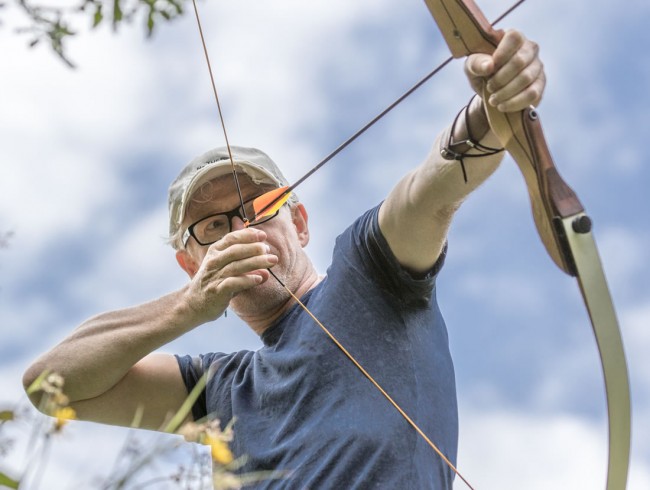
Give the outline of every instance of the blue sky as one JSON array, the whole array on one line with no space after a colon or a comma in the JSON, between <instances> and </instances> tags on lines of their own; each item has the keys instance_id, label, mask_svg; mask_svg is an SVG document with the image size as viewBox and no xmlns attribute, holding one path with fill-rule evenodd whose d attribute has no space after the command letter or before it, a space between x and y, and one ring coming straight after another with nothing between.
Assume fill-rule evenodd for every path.
<instances>
[{"instance_id":1,"label":"blue sky","mask_svg":"<svg viewBox=\"0 0 650 490\"><path fill-rule=\"evenodd\" d=\"M149 42L134 25L114 36L105 28L70 41L70 54L80 67L69 71L42 46L28 51L25 39L12 34L9 20L0 32L0 228L15 231L9 250L0 250L0 401L13 402L21 397L20 376L29 362L93 313L134 305L181 287L186 279L163 240L167 228L166 188L184 163L223 140L193 17L161 27ZM449 235L449 258L438 280L439 303L447 321L456 365L461 419L459 466L476 488L603 488L606 459L606 410L599 361L588 320L575 282L553 266L535 234L524 183L514 162L507 158L496 174L463 205ZM518 28L539 43L549 82L540 113L555 162L596 223L594 230L620 319L631 376L634 411L633 450L629 489L650 488L650 334L650 236L647 151L650 101L649 3L631 0L623 10L612 1L528 1L502 24ZM342 0L242 1L202 4L202 17L231 142L265 149L294 181L449 54L422 0L346 2ZM379 202L403 174L419 163L439 133L472 95L456 61L297 190L310 212L312 239L308 249L319 270L325 271L335 236L363 211ZM109 464L126 431L82 423L74 424L49 467L51 472L70 482L80 469L101 474ZM256 348L260 341L231 315L194 331L161 350L180 353ZM492 0L478 3L491 19L507 8L508 1ZM5 18L18 24L20 17L10 4ZM90 447L99 453L90 461L85 455Z\"/></svg>"}]
</instances>

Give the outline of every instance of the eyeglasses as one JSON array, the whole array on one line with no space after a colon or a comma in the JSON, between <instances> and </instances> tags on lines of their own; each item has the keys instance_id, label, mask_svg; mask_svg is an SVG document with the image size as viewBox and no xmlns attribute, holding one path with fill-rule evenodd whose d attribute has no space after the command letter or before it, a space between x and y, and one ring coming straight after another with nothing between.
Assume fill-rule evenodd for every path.
<instances>
[{"instance_id":1,"label":"eyeglasses","mask_svg":"<svg viewBox=\"0 0 650 490\"><path fill-rule=\"evenodd\" d=\"M255 196L247 201L230 211L215 214L205 217L189 226L183 234L182 240L183 246L186 246L190 237L193 237L199 245L206 246L216 242L232 231L232 218L237 217L245 222L245 217L251 218L255 216L255 210L252 202L259 196ZM249 223L249 226L256 226L265 223L278 215L279 210L273 214ZM243 214L242 210L246 211Z\"/></svg>"}]
</instances>

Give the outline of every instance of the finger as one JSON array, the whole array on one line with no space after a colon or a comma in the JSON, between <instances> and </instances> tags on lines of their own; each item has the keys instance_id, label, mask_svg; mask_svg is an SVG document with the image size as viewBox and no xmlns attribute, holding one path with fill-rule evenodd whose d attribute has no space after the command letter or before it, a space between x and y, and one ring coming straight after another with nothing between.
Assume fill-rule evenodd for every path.
<instances>
[{"instance_id":1,"label":"finger","mask_svg":"<svg viewBox=\"0 0 650 490\"><path fill-rule=\"evenodd\" d=\"M260 284L268 279L269 274L266 270L277 263L277 259L264 262L261 258L257 258L249 259L232 263L223 268L211 268L208 263L195 277L194 280L198 291L201 291L201 295L205 297L231 298L233 294Z\"/></svg>"},{"instance_id":2,"label":"finger","mask_svg":"<svg viewBox=\"0 0 650 490\"><path fill-rule=\"evenodd\" d=\"M523 91L508 99L496 105L497 109L502 112L513 112L522 110L532 105L537 106L541 100L541 98L545 84L545 77L543 76L536 80Z\"/></svg>"},{"instance_id":3,"label":"finger","mask_svg":"<svg viewBox=\"0 0 650 490\"><path fill-rule=\"evenodd\" d=\"M471 79L491 76L494 72L495 67L493 59L490 55L478 53L470 55L467 58L464 66L466 75Z\"/></svg>"},{"instance_id":4,"label":"finger","mask_svg":"<svg viewBox=\"0 0 650 490\"><path fill-rule=\"evenodd\" d=\"M531 65L539 62L538 54L539 48L536 43L524 39L524 43L520 45L513 41L504 46L500 43L498 49L504 47L498 54L495 50L495 64L497 68L494 74L488 79L487 88L489 92L493 93L503 88L523 72ZM517 36L514 36L517 42L523 38L520 34L516 32Z\"/></svg>"},{"instance_id":5,"label":"finger","mask_svg":"<svg viewBox=\"0 0 650 490\"><path fill-rule=\"evenodd\" d=\"M276 255L268 254L266 255L253 257L249 258L230 262L221 268L218 275L222 279L239 275L253 273L259 270L263 270L272 267L277 264L279 260Z\"/></svg>"},{"instance_id":6,"label":"finger","mask_svg":"<svg viewBox=\"0 0 650 490\"><path fill-rule=\"evenodd\" d=\"M503 37L492 54L492 59L497 70L504 66L520 49L527 41L525 37L521 32L514 30L507 30Z\"/></svg>"},{"instance_id":7,"label":"finger","mask_svg":"<svg viewBox=\"0 0 650 490\"><path fill-rule=\"evenodd\" d=\"M211 247L206 254L206 259L212 261L216 261L216 265L224 265L230 262L250 257L268 254L271 252L269 245L260 241L261 242L243 243L237 243L231 244L222 249L218 247L223 246L223 245Z\"/></svg>"},{"instance_id":8,"label":"finger","mask_svg":"<svg viewBox=\"0 0 650 490\"><path fill-rule=\"evenodd\" d=\"M265 255L270 253L270 247L262 241L266 239L266 233L261 230L243 229L229 233L209 247L203 262L204 268L216 270L220 269L231 262L244 259L249 257Z\"/></svg>"},{"instance_id":9,"label":"finger","mask_svg":"<svg viewBox=\"0 0 650 490\"><path fill-rule=\"evenodd\" d=\"M218 284L215 291L217 295L233 299L232 298L243 291L250 289L261 284L267 280L269 276L267 272L265 276L261 270L259 274L248 274L231 277L225 279Z\"/></svg>"},{"instance_id":10,"label":"finger","mask_svg":"<svg viewBox=\"0 0 650 490\"><path fill-rule=\"evenodd\" d=\"M536 105L540 102L543 89L545 85L545 77L542 62L537 60L523 70L513 79L503 87L491 94L488 101L491 105L498 107L501 104L503 104L514 98L518 100L525 100L526 105Z\"/></svg>"},{"instance_id":11,"label":"finger","mask_svg":"<svg viewBox=\"0 0 650 490\"><path fill-rule=\"evenodd\" d=\"M252 244L241 244L233 245L224 251L220 251L216 249L209 251L201 265L201 272L207 281L218 280L231 276L238 275L260 269L264 269L276 265L278 261L278 257L272 253L267 244L259 242Z\"/></svg>"},{"instance_id":12,"label":"finger","mask_svg":"<svg viewBox=\"0 0 650 490\"><path fill-rule=\"evenodd\" d=\"M222 238L216 242L210 245L210 249L224 250L234 245L259 242L263 242L267 236L265 232L257 228L245 228L240 230L236 230L227 234Z\"/></svg>"}]
</instances>

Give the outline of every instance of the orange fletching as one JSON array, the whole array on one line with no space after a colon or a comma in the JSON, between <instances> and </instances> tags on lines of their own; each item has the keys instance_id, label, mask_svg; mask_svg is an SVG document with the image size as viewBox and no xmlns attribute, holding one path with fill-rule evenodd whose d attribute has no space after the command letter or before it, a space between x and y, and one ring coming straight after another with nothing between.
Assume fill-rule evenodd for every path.
<instances>
[{"instance_id":1,"label":"orange fletching","mask_svg":"<svg viewBox=\"0 0 650 490\"><path fill-rule=\"evenodd\" d=\"M255 212L255 216L254 221L273 214L279 210L284 203L288 200L291 195L291 192L287 192L288 186L275 189L260 196L253 201L253 204Z\"/></svg>"}]
</instances>

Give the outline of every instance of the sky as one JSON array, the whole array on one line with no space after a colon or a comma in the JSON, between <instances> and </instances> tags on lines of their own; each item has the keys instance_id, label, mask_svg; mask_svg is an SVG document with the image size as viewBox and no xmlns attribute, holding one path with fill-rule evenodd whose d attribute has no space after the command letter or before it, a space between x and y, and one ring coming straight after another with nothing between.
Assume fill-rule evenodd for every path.
<instances>
[{"instance_id":1,"label":"sky","mask_svg":"<svg viewBox=\"0 0 650 490\"><path fill-rule=\"evenodd\" d=\"M11 2L3 10L0 37L0 229L13 231L8 248L0 250L0 406L24 402L20 377L29 363L93 314L135 305L178 289L187 281L165 241L167 228L166 189L183 165L208 149L224 144L193 14L163 26L147 41L138 22L114 34L105 26L89 33L85 25L67 45L77 69L69 69L44 46L28 49L28 38L12 32L25 21ZM438 280L438 301L447 322L456 369L460 415L459 469L477 489L604 489L607 451L607 417L600 363L591 328L575 280L559 271L546 255L534 228L524 182L514 162L507 157L495 175L462 205L449 232L449 256ZM539 44L549 83L539 110L555 163L594 220L594 233L620 321L632 385L633 437L628 489L650 489L650 283L649 167L647 153L650 99L649 2L630 0L625 6L601 0L528 0L501 25L519 29ZM450 54L422 0L310 0L200 2L201 15L231 143L264 149L283 169L292 182ZM381 201L400 177L423 160L437 136L472 95L457 60L297 189L310 214L312 239L307 249L320 272L326 271L335 237L361 213ZM107 474L128 430L79 422L72 423L49 457L47 488L73 488L77 479ZM260 341L234 314L190 332L160 350L184 354L258 348ZM504 0L479 1L488 18L495 18L510 5ZM20 467L22 458L13 454L12 465Z\"/></svg>"}]
</instances>

